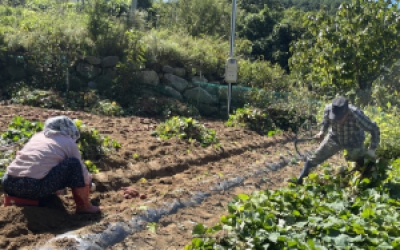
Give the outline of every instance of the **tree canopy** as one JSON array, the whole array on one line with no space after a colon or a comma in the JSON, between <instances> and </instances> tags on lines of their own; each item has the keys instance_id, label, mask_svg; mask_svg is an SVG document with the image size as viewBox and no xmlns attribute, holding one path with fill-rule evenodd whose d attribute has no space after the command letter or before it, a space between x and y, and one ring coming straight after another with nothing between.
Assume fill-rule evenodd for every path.
<instances>
[{"instance_id":1,"label":"tree canopy","mask_svg":"<svg viewBox=\"0 0 400 250\"><path fill-rule=\"evenodd\" d=\"M361 0L355 0L349 4L342 4L335 15L330 15L326 12L320 12L315 15L310 15L304 19L304 24L308 30L309 37L301 39L293 44L293 56L290 60L291 68L298 73L298 76L319 86L330 85L340 88L356 87L362 89L368 89L372 86L372 82L381 74L383 66L389 67L398 59L399 53L398 47L400 39L399 33L400 29L398 7L382 0L375 1Z\"/></svg>"}]
</instances>

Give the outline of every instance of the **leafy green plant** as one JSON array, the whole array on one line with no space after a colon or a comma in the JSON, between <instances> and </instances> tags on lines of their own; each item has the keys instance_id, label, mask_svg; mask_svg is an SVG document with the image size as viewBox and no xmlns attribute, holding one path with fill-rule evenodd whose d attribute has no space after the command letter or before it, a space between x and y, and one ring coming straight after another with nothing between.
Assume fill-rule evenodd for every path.
<instances>
[{"instance_id":1,"label":"leafy green plant","mask_svg":"<svg viewBox=\"0 0 400 250\"><path fill-rule=\"evenodd\" d=\"M95 161L99 160L103 156L113 152L120 149L121 145L115 139L111 139L107 136L101 136L97 130L93 128L89 128L83 124L81 120L77 119L75 123L78 128L80 132L80 138L78 144L78 148L79 148L83 158L88 160Z\"/></svg>"},{"instance_id":2,"label":"leafy green plant","mask_svg":"<svg viewBox=\"0 0 400 250\"><path fill-rule=\"evenodd\" d=\"M151 232L155 234L157 231L157 223L155 222L151 222L153 223L148 223L147 225L147 229Z\"/></svg>"},{"instance_id":3,"label":"leafy green plant","mask_svg":"<svg viewBox=\"0 0 400 250\"><path fill-rule=\"evenodd\" d=\"M124 112L122 108L119 104L114 101L115 102L111 102L110 100L102 100L98 102L97 103L92 109L92 111L91 113L95 114L99 114L111 116L120 116L124 114Z\"/></svg>"},{"instance_id":4,"label":"leafy green plant","mask_svg":"<svg viewBox=\"0 0 400 250\"><path fill-rule=\"evenodd\" d=\"M241 60L238 75L239 79L239 83L244 86L250 86L253 88L260 88L265 90L282 91L287 91L289 88L289 82L284 70L277 65L272 65L269 61L259 60L252 61L250 60ZM264 74L260 74L261 71Z\"/></svg>"},{"instance_id":5,"label":"leafy green plant","mask_svg":"<svg viewBox=\"0 0 400 250\"><path fill-rule=\"evenodd\" d=\"M252 130L264 135L268 135L269 132L276 130L276 128L271 118L264 112L262 110L245 105L243 108L239 108L235 111L233 115L230 115L228 121L224 124L229 127L237 127L235 126L245 127Z\"/></svg>"},{"instance_id":6,"label":"leafy green plant","mask_svg":"<svg viewBox=\"0 0 400 250\"><path fill-rule=\"evenodd\" d=\"M48 108L53 108L58 109L63 108L64 104L62 99L58 95L58 94L52 91L37 90L29 87L24 87L20 89L20 90L13 94L11 101L14 103L19 104L37 107Z\"/></svg>"},{"instance_id":7,"label":"leafy green plant","mask_svg":"<svg viewBox=\"0 0 400 250\"><path fill-rule=\"evenodd\" d=\"M400 139L400 120L398 115L398 111L397 107L392 107L389 103L387 108L386 106L386 112L380 107L375 107L369 106L363 109L364 113L372 120L376 122L381 132L381 140L376 152L377 156L382 158L389 159L395 159L400 157L400 146L398 142ZM370 140L370 136L368 132L366 132L367 138L365 144L369 146Z\"/></svg>"},{"instance_id":8,"label":"leafy green plant","mask_svg":"<svg viewBox=\"0 0 400 250\"><path fill-rule=\"evenodd\" d=\"M14 116L8 126L7 130L1 135L1 144L7 144L16 143L23 144L27 142L35 133L40 131L43 130L43 123L39 122L32 122L23 118L19 116Z\"/></svg>"},{"instance_id":9,"label":"leafy green plant","mask_svg":"<svg viewBox=\"0 0 400 250\"><path fill-rule=\"evenodd\" d=\"M304 16L304 25L308 30L302 38L291 44L293 55L290 59L291 70L296 73L297 77L306 81L312 81L315 86L332 88L334 86L340 89L370 89L374 80L381 74L383 66L390 66L399 58L397 49L399 38L399 23L397 22L398 6L386 1L364 1L354 0L349 3L343 3L334 16L325 11L308 14Z\"/></svg>"},{"instance_id":10,"label":"leafy green plant","mask_svg":"<svg viewBox=\"0 0 400 250\"><path fill-rule=\"evenodd\" d=\"M99 170L98 170L96 165L91 161L90 160L86 160L85 163L86 166L89 171L89 172L97 174L95 173L99 173Z\"/></svg>"},{"instance_id":11,"label":"leafy green plant","mask_svg":"<svg viewBox=\"0 0 400 250\"><path fill-rule=\"evenodd\" d=\"M390 163L384 162L374 163L375 170L370 178L360 178L360 172L347 173L335 175L332 168L325 166L320 174L314 173L307 178L303 186L296 186L292 184L288 187L277 190L258 191L251 194L239 194L228 205L229 214L222 216L219 223L209 229L201 224L196 225L193 231L194 238L190 244L186 246L184 250L205 249L368 249L399 249L400 245L399 236L400 216L398 212L400 185L398 174L400 170L400 159ZM213 237L218 232L219 238Z\"/></svg>"},{"instance_id":12,"label":"leafy green plant","mask_svg":"<svg viewBox=\"0 0 400 250\"><path fill-rule=\"evenodd\" d=\"M157 136L162 139L165 140L169 139L173 137L177 137L181 139L191 140L195 140L200 143L204 148L212 144L218 143L219 140L216 134L215 130L207 129L204 125L200 123L196 120L192 118L180 117L176 116L169 119L157 126L156 130L151 135Z\"/></svg>"}]
</instances>

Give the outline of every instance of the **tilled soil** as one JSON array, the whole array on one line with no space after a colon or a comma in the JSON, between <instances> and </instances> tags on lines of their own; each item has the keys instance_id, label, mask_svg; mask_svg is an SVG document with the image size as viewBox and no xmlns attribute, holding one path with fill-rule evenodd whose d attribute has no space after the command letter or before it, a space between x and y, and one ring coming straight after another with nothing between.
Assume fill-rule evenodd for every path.
<instances>
[{"instance_id":1,"label":"tilled soil","mask_svg":"<svg viewBox=\"0 0 400 250\"><path fill-rule=\"evenodd\" d=\"M92 202L103 207L103 215L74 215L75 206L70 190L66 196L55 196L46 201L46 207L0 207L0 249L32 249L59 234L73 230L78 230L77 234L96 233L100 232L113 222L126 221L150 208L158 208L178 199L183 200L190 198L197 191L210 192L210 196L197 206L180 209L177 213L165 216L157 223L157 229L155 233L145 230L132 235L108 249L181 249L191 241L191 231L197 222L210 226L216 223L227 210L227 204L237 193L250 193L255 190L275 189L284 186L288 178L299 175L301 162L294 160L295 153L293 147L294 135L289 133L272 137L261 136L254 132L239 128L226 128L222 121L200 120L205 126L215 129L223 147L213 147L203 148L199 145L176 139L161 141L149 134L161 121L152 119L136 117L121 118L100 116L79 112L62 113L61 111L49 111L44 109L10 105L0 107L0 131L5 130L13 115L20 115L25 118L44 121L49 116L66 114L72 118L79 118L87 125L96 129L102 134L118 141L122 146L121 150L108 158L103 157L97 164L101 172L93 177L98 189L92 194ZM236 176L246 177L240 185L229 190L219 191L210 191L210 187ZM120 188L129 186L136 188L140 194L146 194L145 199L135 198L126 200ZM75 244L74 239L61 239L51 244L60 248L72 249ZM256 175L248 175L256 170L264 169L268 164L282 162L281 167ZM339 158L334 158L330 161L339 162Z\"/></svg>"}]
</instances>

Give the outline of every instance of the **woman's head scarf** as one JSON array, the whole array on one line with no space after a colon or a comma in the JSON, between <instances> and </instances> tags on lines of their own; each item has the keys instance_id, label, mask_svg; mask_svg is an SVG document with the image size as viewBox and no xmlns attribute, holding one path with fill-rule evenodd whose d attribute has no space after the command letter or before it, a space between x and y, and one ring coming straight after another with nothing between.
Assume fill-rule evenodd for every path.
<instances>
[{"instance_id":1,"label":"woman's head scarf","mask_svg":"<svg viewBox=\"0 0 400 250\"><path fill-rule=\"evenodd\" d=\"M60 134L70 136L73 140L77 141L80 137L80 133L78 129L74 123L69 117L65 116L58 116L47 119L44 125L44 129L43 129L45 137L50 137L54 135Z\"/></svg>"}]
</instances>

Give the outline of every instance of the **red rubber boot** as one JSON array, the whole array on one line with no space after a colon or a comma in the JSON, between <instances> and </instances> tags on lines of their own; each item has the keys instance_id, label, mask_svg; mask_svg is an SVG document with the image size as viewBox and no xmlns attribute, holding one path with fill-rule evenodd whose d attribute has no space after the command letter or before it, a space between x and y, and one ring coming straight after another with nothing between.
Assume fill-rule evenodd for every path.
<instances>
[{"instance_id":1,"label":"red rubber boot","mask_svg":"<svg viewBox=\"0 0 400 250\"><path fill-rule=\"evenodd\" d=\"M76 205L76 214L89 214L100 213L101 211L100 207L92 205L89 199L90 191L90 187L88 186L84 186L86 187L74 188L72 190L73 198L74 198Z\"/></svg>"}]
</instances>

